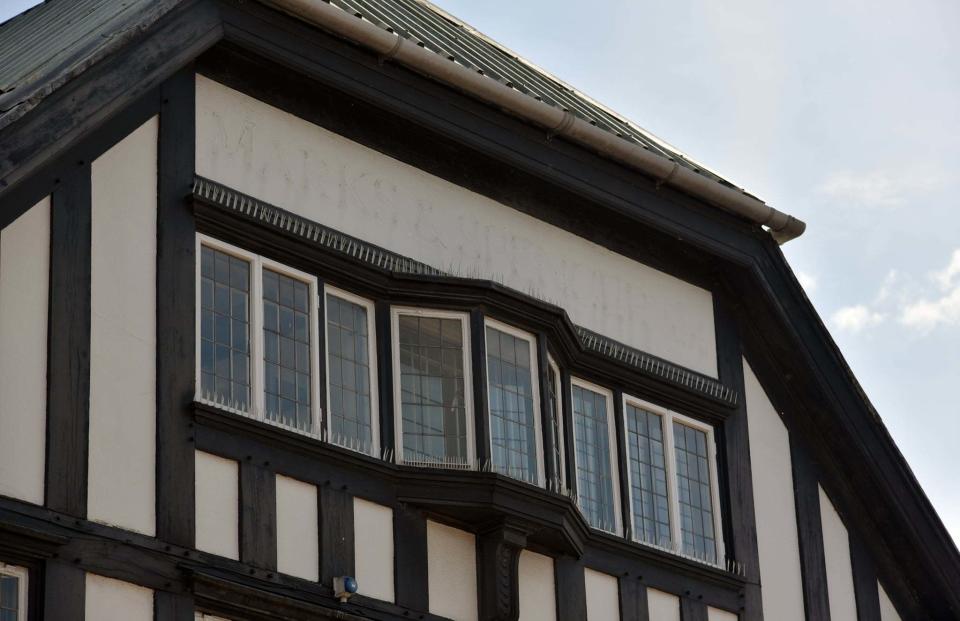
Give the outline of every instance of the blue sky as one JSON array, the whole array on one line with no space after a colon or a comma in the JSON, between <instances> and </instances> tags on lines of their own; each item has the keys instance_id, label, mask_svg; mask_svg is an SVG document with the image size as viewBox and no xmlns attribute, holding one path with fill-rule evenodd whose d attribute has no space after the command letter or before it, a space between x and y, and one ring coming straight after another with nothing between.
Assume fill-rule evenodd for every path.
<instances>
[{"instance_id":1,"label":"blue sky","mask_svg":"<svg viewBox=\"0 0 960 621\"><path fill-rule=\"evenodd\" d=\"M952 0L814 0L786 3L757 0L675 0L668 2L597 0L587 3L568 0L437 0L440 6L776 206L807 221L809 231L784 249L810 296L956 541L960 539L960 450L960 401L951 391L960 374L960 68L960 4ZM1 21L35 2L6 0L0 4Z\"/></svg>"}]
</instances>

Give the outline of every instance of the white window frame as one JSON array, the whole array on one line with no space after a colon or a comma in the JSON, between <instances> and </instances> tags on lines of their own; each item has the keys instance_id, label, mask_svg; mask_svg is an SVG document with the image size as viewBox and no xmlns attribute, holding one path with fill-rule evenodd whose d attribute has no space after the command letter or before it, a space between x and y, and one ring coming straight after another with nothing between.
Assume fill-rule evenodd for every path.
<instances>
[{"instance_id":1,"label":"white window frame","mask_svg":"<svg viewBox=\"0 0 960 621\"><path fill-rule=\"evenodd\" d=\"M422 317L460 320L463 328L463 344L465 420L467 436L467 468L476 470L476 450L473 383L473 370L471 366L471 345L472 337L469 313L408 306L391 306L391 337L393 376L395 460L399 465L404 463L403 429L402 422L402 393L399 342L399 319L402 314ZM437 464L436 468L442 468L442 464Z\"/></svg>"},{"instance_id":2,"label":"white window frame","mask_svg":"<svg viewBox=\"0 0 960 621\"><path fill-rule=\"evenodd\" d=\"M328 336L329 309L327 305L328 296L333 296L364 307L367 312L368 349L370 393L371 439L370 454L375 455L379 454L380 440L379 411L379 389L376 350L375 305L373 301L324 283L323 307L324 313L323 339L325 359L326 405L325 430L330 441L337 446L344 446L333 442L330 403L330 380ZM342 447L354 450L352 447Z\"/></svg>"},{"instance_id":3,"label":"white window frame","mask_svg":"<svg viewBox=\"0 0 960 621\"><path fill-rule=\"evenodd\" d=\"M545 487L544 459L542 437L543 432L539 380L539 364L536 337L530 333L492 318L485 318L484 341L485 350L488 351L487 335L486 328L488 327L528 342L531 356L530 363L530 377L533 394L534 428L536 458L537 462L537 473L536 484L540 487ZM488 440L488 448L491 452L491 469L493 468L492 461L493 440L490 432ZM487 397L489 401L490 386L489 377L487 377ZM485 355L484 364L488 371L489 362ZM491 414L488 407L488 419Z\"/></svg>"},{"instance_id":4,"label":"white window frame","mask_svg":"<svg viewBox=\"0 0 960 621\"><path fill-rule=\"evenodd\" d=\"M18 579L18 596L17 621L26 621L29 617L28 602L29 586L29 571L26 567L8 564L0 561L0 574Z\"/></svg>"},{"instance_id":5,"label":"white window frame","mask_svg":"<svg viewBox=\"0 0 960 621\"><path fill-rule=\"evenodd\" d=\"M547 359L548 366L554 372L556 379L553 396L555 400L557 411L559 436L556 440L559 445L560 463L560 471L558 477L560 482L561 488L558 492L568 489L566 466L565 437L564 438L565 425L562 395L563 388L559 365L555 361L553 357L548 354Z\"/></svg>"},{"instance_id":6,"label":"white window frame","mask_svg":"<svg viewBox=\"0 0 960 621\"><path fill-rule=\"evenodd\" d=\"M679 513L679 497L676 473L676 458L673 427L673 421L705 433L707 438L708 465L717 559L715 565L721 568L725 561L725 547L723 535L719 493L717 451L713 426L677 412L631 395L623 393L623 410L625 418L628 405L659 415L663 424L664 451L666 471L672 552L691 558L696 558L683 553L683 544ZM661 547L637 538L632 507L633 473L628 463L627 470L630 484L628 490L630 507L631 539L636 542L651 547ZM624 419L624 446L629 449L628 437L628 425ZM694 559L700 562L710 564L704 559Z\"/></svg>"},{"instance_id":7,"label":"white window frame","mask_svg":"<svg viewBox=\"0 0 960 621\"><path fill-rule=\"evenodd\" d=\"M574 466L573 473L579 483L577 456L575 412L573 410L573 390L575 386L606 396L607 412L608 442L610 449L609 457L612 479L614 506L614 520L615 528L612 532L597 528L602 531L617 535L621 535L623 531L622 516L622 500L620 496L619 481L619 470L618 465L619 461L614 404L614 396L612 390L576 377L571 377L570 382L571 414L574 425L573 435L574 443Z\"/></svg>"},{"instance_id":8,"label":"white window frame","mask_svg":"<svg viewBox=\"0 0 960 621\"><path fill-rule=\"evenodd\" d=\"M250 384L251 392L248 411L225 408L241 415L305 435L320 437L322 411L319 401L320 390L319 365L320 348L318 318L319 306L318 281L316 277L296 269L199 232L196 237L195 279L196 283L196 339L199 344L201 331L201 253L204 246L230 255L248 262L250 266L249 309L250 340L249 344L250 360ZM307 284L310 298L309 313L311 372L311 428L310 432L267 419L265 409L263 342L263 309L262 284L264 268ZM195 368L197 399L204 400L201 390L201 351L198 345L196 349ZM221 404L211 403L218 407L225 407Z\"/></svg>"}]
</instances>

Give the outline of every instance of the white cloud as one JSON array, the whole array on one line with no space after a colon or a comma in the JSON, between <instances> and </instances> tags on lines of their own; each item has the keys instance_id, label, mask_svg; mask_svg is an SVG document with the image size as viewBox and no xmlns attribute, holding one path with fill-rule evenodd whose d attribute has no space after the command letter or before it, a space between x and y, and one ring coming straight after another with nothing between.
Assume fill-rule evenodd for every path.
<instances>
[{"instance_id":1,"label":"white cloud","mask_svg":"<svg viewBox=\"0 0 960 621\"><path fill-rule=\"evenodd\" d=\"M939 285L942 291L948 291L957 285L954 282L955 278L960 275L960 248L953 251L949 264L942 270L937 271L933 273L933 278Z\"/></svg>"},{"instance_id":2,"label":"white cloud","mask_svg":"<svg viewBox=\"0 0 960 621\"><path fill-rule=\"evenodd\" d=\"M919 171L899 170L895 172L878 170L867 172L859 172L841 171L833 173L817 188L820 193L849 205L864 207L897 207L905 203L912 194L927 192L942 184L942 176L930 171Z\"/></svg>"},{"instance_id":3,"label":"white cloud","mask_svg":"<svg viewBox=\"0 0 960 621\"><path fill-rule=\"evenodd\" d=\"M817 279L814 275L801 271L796 271L795 276L796 274L797 279L808 294L816 290L817 286Z\"/></svg>"},{"instance_id":4,"label":"white cloud","mask_svg":"<svg viewBox=\"0 0 960 621\"><path fill-rule=\"evenodd\" d=\"M900 323L923 332L928 332L941 325L948 326L960 325L960 277L960 249L955 249L949 262L943 269L935 271L930 275L932 281L936 283L939 289L940 296L925 297L905 304L900 317Z\"/></svg>"},{"instance_id":5,"label":"white cloud","mask_svg":"<svg viewBox=\"0 0 960 621\"><path fill-rule=\"evenodd\" d=\"M831 317L831 323L838 329L855 333L858 333L865 329L879 325L885 320L885 315L871 309L865 305L861 304L852 306L844 307L836 311Z\"/></svg>"}]
</instances>

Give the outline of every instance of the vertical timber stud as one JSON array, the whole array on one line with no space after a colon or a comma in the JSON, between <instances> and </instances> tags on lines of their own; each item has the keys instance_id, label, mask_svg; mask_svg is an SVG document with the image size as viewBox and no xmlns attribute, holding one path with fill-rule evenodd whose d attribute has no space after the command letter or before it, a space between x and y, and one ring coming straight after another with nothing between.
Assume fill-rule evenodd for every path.
<instances>
[{"instance_id":1,"label":"vertical timber stud","mask_svg":"<svg viewBox=\"0 0 960 621\"><path fill-rule=\"evenodd\" d=\"M878 583L876 569L862 538L864 534L850 530L849 537L851 562L858 621L869 621L881 618Z\"/></svg>"},{"instance_id":2,"label":"vertical timber stud","mask_svg":"<svg viewBox=\"0 0 960 621\"><path fill-rule=\"evenodd\" d=\"M195 321L195 224L192 207L188 200L194 173L195 149L195 91L193 66L187 66L161 86L158 157L157 285L157 397L157 484L156 489L157 537L169 543L190 548L194 547L194 451L190 406L195 393Z\"/></svg>"},{"instance_id":3,"label":"vertical timber stud","mask_svg":"<svg viewBox=\"0 0 960 621\"><path fill-rule=\"evenodd\" d=\"M585 580L583 561L567 556L556 558L555 565L556 593L557 601L557 619L587 619Z\"/></svg>"},{"instance_id":4,"label":"vertical timber stud","mask_svg":"<svg viewBox=\"0 0 960 621\"><path fill-rule=\"evenodd\" d=\"M154 600L155 619L159 621L194 621L195 617L194 604L192 596L188 594L173 593L161 591L157 591Z\"/></svg>"},{"instance_id":5,"label":"vertical timber stud","mask_svg":"<svg viewBox=\"0 0 960 621\"><path fill-rule=\"evenodd\" d=\"M625 422L625 416L623 404L623 393L618 389L613 392L614 405L614 418L616 433L616 443L619 486L621 519L624 536L627 540L632 540L632 504L630 500L630 485L627 467L628 461L628 449L626 445Z\"/></svg>"},{"instance_id":6,"label":"vertical timber stud","mask_svg":"<svg viewBox=\"0 0 960 621\"><path fill-rule=\"evenodd\" d=\"M426 612L429 608L427 525L425 517L415 508L400 504L394 511L395 561L394 573L395 579L395 598L397 605L411 610Z\"/></svg>"},{"instance_id":7,"label":"vertical timber stud","mask_svg":"<svg viewBox=\"0 0 960 621\"><path fill-rule=\"evenodd\" d=\"M520 612L519 603L519 557L527 542L527 532L524 528L508 523L502 523L480 533L477 542L477 567L480 616L480 621L518 621Z\"/></svg>"},{"instance_id":8,"label":"vertical timber stud","mask_svg":"<svg viewBox=\"0 0 960 621\"><path fill-rule=\"evenodd\" d=\"M827 578L824 552L818 480L814 463L791 434L790 446L793 475L798 539L801 567L804 604L808 621L830 621L830 615Z\"/></svg>"},{"instance_id":9,"label":"vertical timber stud","mask_svg":"<svg viewBox=\"0 0 960 621\"><path fill-rule=\"evenodd\" d=\"M474 309L470 313L471 365L473 369L474 415L476 442L476 457L477 463L482 471L492 470L493 465L492 461L491 448L490 422L487 399L487 377L485 323L484 315L482 311Z\"/></svg>"},{"instance_id":10,"label":"vertical timber stud","mask_svg":"<svg viewBox=\"0 0 960 621\"><path fill-rule=\"evenodd\" d=\"M85 597L85 571L72 563L55 559L48 559L45 564L43 575L43 607L42 614L31 615L31 619L43 619L43 621L84 621Z\"/></svg>"},{"instance_id":11,"label":"vertical timber stud","mask_svg":"<svg viewBox=\"0 0 960 621\"><path fill-rule=\"evenodd\" d=\"M240 463L240 556L242 562L265 569L276 570L277 566L276 487L276 475L265 466L249 459Z\"/></svg>"},{"instance_id":12,"label":"vertical timber stud","mask_svg":"<svg viewBox=\"0 0 960 621\"><path fill-rule=\"evenodd\" d=\"M397 462L398 452L402 450L402 446L395 446L394 405L393 400L392 337L391 315L389 303L377 301L375 305L377 368L380 386L389 388L378 390L379 398L380 436L382 456L388 461Z\"/></svg>"},{"instance_id":13,"label":"vertical timber stud","mask_svg":"<svg viewBox=\"0 0 960 621\"><path fill-rule=\"evenodd\" d=\"M319 437L332 441L328 434L329 429L328 420L330 414L328 410L328 401L327 360L328 354L326 312L326 303L325 282L318 278L317 289L319 298L316 302L319 346L318 366L315 372L319 378L318 398L320 414L319 425ZM380 447L372 446L370 451L377 451Z\"/></svg>"},{"instance_id":14,"label":"vertical timber stud","mask_svg":"<svg viewBox=\"0 0 960 621\"><path fill-rule=\"evenodd\" d=\"M638 576L634 576L627 573L619 578L619 588L620 610L621 619L628 619L636 621L650 621L649 616L647 589Z\"/></svg>"},{"instance_id":15,"label":"vertical timber stud","mask_svg":"<svg viewBox=\"0 0 960 621\"><path fill-rule=\"evenodd\" d=\"M708 612L706 604L702 601L698 599L694 599L690 597L685 596L680 598L680 617L681 621L708 621Z\"/></svg>"},{"instance_id":16,"label":"vertical timber stud","mask_svg":"<svg viewBox=\"0 0 960 621\"><path fill-rule=\"evenodd\" d=\"M46 504L48 508L78 517L86 517L87 485L90 366L91 303L91 235L92 231L91 194L91 168L89 162L79 161L52 194L51 219L48 345L48 411L46 465Z\"/></svg>"},{"instance_id":17,"label":"vertical timber stud","mask_svg":"<svg viewBox=\"0 0 960 621\"><path fill-rule=\"evenodd\" d=\"M548 341L546 334L541 332L537 336L537 360L539 365L537 378L540 395L541 411L542 442L544 461L544 479L548 489L558 493L561 489L560 481L563 479L557 469L563 465L555 462L554 458L559 440L555 435L556 424L553 419L554 413L547 405L553 397L550 393L548 376L549 372Z\"/></svg>"},{"instance_id":18,"label":"vertical timber stud","mask_svg":"<svg viewBox=\"0 0 960 621\"><path fill-rule=\"evenodd\" d=\"M561 386L561 415L564 421L565 451L565 466L567 470L567 486L570 491L572 498L577 499L577 477L575 455L575 431L573 421L572 392L571 376L567 370L561 368L561 376L560 380Z\"/></svg>"},{"instance_id":19,"label":"vertical timber stud","mask_svg":"<svg viewBox=\"0 0 960 621\"><path fill-rule=\"evenodd\" d=\"M345 490L335 488L328 484L320 486L318 495L320 530L320 571L321 583L330 587L335 576L355 575L355 561L354 557L355 545L353 499Z\"/></svg>"},{"instance_id":20,"label":"vertical timber stud","mask_svg":"<svg viewBox=\"0 0 960 621\"><path fill-rule=\"evenodd\" d=\"M763 619L760 586L760 573L752 474L745 390L742 347L735 309L729 302L729 296L717 290L714 295L714 308L718 363L718 379L724 384L734 389L739 396L735 411L727 417L718 436L721 471L720 486L725 492L721 496L726 506L724 535L727 555L742 566L746 583L743 594L743 608L740 615L741 621L759 621Z\"/></svg>"}]
</instances>

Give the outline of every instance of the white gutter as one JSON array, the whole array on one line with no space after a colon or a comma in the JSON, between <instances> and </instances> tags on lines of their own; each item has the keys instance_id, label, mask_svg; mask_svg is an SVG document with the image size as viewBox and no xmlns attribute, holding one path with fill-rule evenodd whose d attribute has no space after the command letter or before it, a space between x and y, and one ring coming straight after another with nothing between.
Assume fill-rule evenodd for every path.
<instances>
[{"instance_id":1,"label":"white gutter","mask_svg":"<svg viewBox=\"0 0 960 621\"><path fill-rule=\"evenodd\" d=\"M260 0L296 17L372 49L386 60L393 60L411 69L456 88L548 130L551 134L560 136L653 177L661 183L674 187L769 229L774 239L781 244L802 235L806 226L804 222L777 210L740 190L721 184L675 162L599 128L572 114L537 100L497 81L465 67L321 0Z\"/></svg>"}]
</instances>

